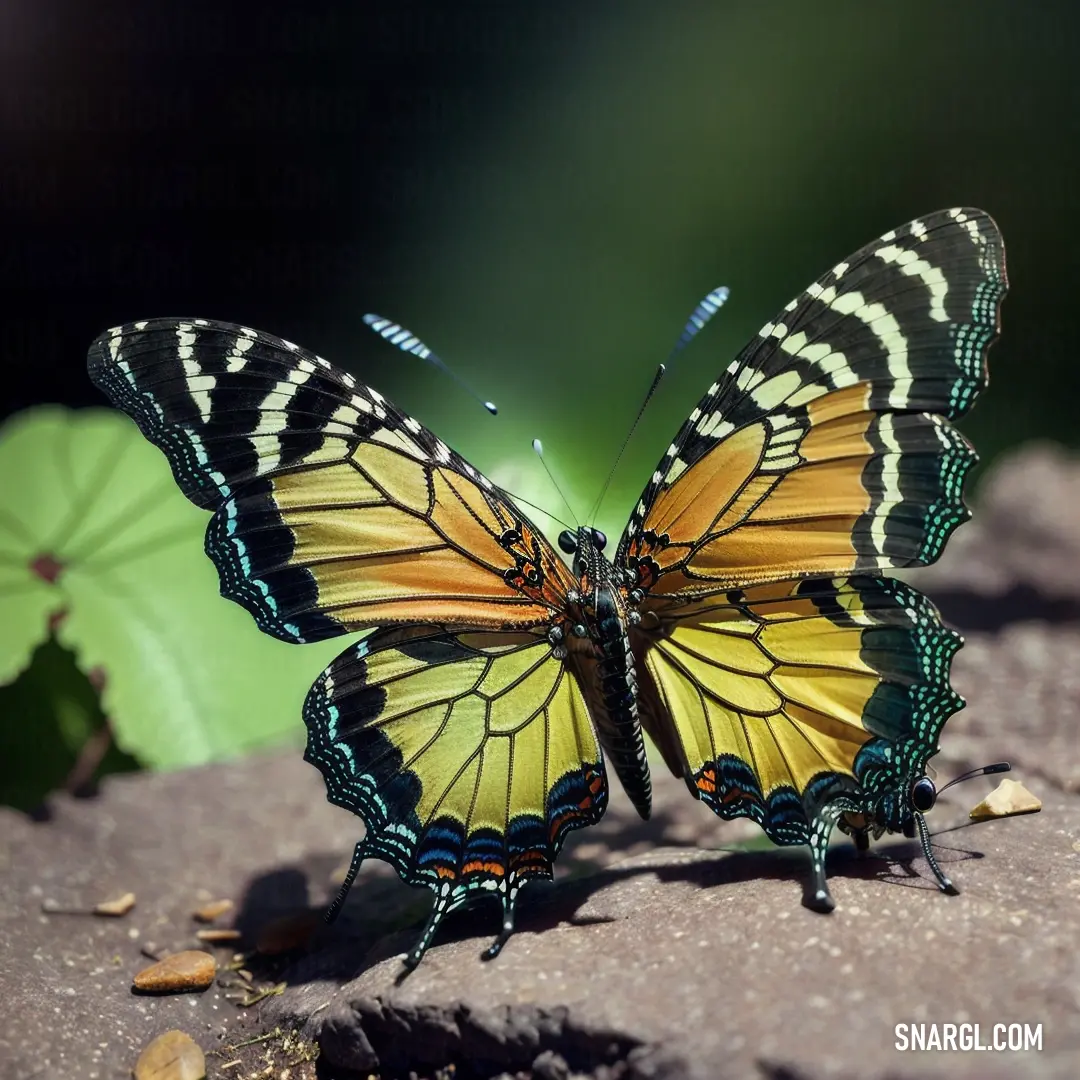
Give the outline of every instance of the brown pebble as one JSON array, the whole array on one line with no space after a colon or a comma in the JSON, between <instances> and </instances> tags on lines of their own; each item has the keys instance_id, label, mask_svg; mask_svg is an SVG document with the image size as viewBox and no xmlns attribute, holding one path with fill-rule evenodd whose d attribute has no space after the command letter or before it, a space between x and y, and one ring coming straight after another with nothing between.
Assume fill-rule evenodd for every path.
<instances>
[{"instance_id":1,"label":"brown pebble","mask_svg":"<svg viewBox=\"0 0 1080 1080\"><path fill-rule=\"evenodd\" d=\"M219 944L225 944L233 942L241 938L241 933L238 929L219 928L214 929L206 929L197 931L195 936L200 940L205 942Z\"/></svg>"},{"instance_id":2,"label":"brown pebble","mask_svg":"<svg viewBox=\"0 0 1080 1080\"><path fill-rule=\"evenodd\" d=\"M99 903L94 907L94 913L98 915L117 917L124 916L132 910L136 903L135 893L129 892L116 899Z\"/></svg>"},{"instance_id":3,"label":"brown pebble","mask_svg":"<svg viewBox=\"0 0 1080 1080\"><path fill-rule=\"evenodd\" d=\"M320 923L320 913L313 911L303 911L275 919L263 925L259 931L256 943L257 950L264 955L276 955L304 947Z\"/></svg>"},{"instance_id":4,"label":"brown pebble","mask_svg":"<svg viewBox=\"0 0 1080 1080\"><path fill-rule=\"evenodd\" d=\"M185 950L168 956L137 974L133 981L136 989L149 992L164 992L188 990L203 990L211 985L216 973L216 964L213 956L203 951Z\"/></svg>"},{"instance_id":5,"label":"brown pebble","mask_svg":"<svg viewBox=\"0 0 1080 1080\"><path fill-rule=\"evenodd\" d=\"M996 789L970 811L969 818L976 821L1033 813L1040 811L1042 807L1041 801L1031 793L1019 782L1006 778L1001 781Z\"/></svg>"},{"instance_id":6,"label":"brown pebble","mask_svg":"<svg viewBox=\"0 0 1080 1080\"><path fill-rule=\"evenodd\" d=\"M142 1051L133 1070L134 1080L203 1080L206 1074L205 1058L203 1052L190 1036L180 1030L170 1030L152 1041Z\"/></svg>"},{"instance_id":7,"label":"brown pebble","mask_svg":"<svg viewBox=\"0 0 1080 1080\"><path fill-rule=\"evenodd\" d=\"M203 905L193 913L193 918L197 921L209 924L235 908L232 899L222 899Z\"/></svg>"}]
</instances>

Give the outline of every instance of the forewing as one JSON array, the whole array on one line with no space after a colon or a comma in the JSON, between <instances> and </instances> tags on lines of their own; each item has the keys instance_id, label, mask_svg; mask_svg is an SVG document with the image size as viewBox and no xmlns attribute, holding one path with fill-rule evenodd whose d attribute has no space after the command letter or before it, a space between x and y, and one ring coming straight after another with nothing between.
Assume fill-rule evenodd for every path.
<instances>
[{"instance_id":1,"label":"forewing","mask_svg":"<svg viewBox=\"0 0 1080 1080\"><path fill-rule=\"evenodd\" d=\"M779 844L805 844L819 808L841 792L868 802L896 791L905 778L921 775L927 759L935 753L941 726L964 702L949 686L949 663L960 643L960 636L942 626L933 605L913 588L895 580L853 577L785 582L738 590L678 609L654 633L634 632L635 649L644 670L641 719L675 773L684 777L693 793L722 817L750 816Z\"/></svg>"},{"instance_id":2,"label":"forewing","mask_svg":"<svg viewBox=\"0 0 1080 1080\"><path fill-rule=\"evenodd\" d=\"M193 502L213 512L205 547L218 568L223 594L247 607L264 631L288 641L310 641L376 625L435 621L457 626L516 628L542 624L562 603L574 580L557 554L507 497L439 439L376 392L291 342L241 326L205 320L160 319L126 325L104 333L89 350L90 376L168 457L178 485Z\"/></svg>"},{"instance_id":3,"label":"forewing","mask_svg":"<svg viewBox=\"0 0 1080 1080\"><path fill-rule=\"evenodd\" d=\"M640 586L658 602L668 597L682 600L759 582L926 564L936 559L953 529L969 515L962 501L963 480L976 455L948 421L964 413L986 381L985 353L998 333L999 308L1006 286L1003 244L995 223L984 213L971 209L939 212L890 232L840 263L762 328L692 413L647 486L620 543L618 561L637 573Z\"/></svg>"},{"instance_id":4,"label":"forewing","mask_svg":"<svg viewBox=\"0 0 1080 1080\"><path fill-rule=\"evenodd\" d=\"M330 800L359 814L367 824L366 852L391 863L405 881L441 892L444 911L481 889L497 891L510 900L530 877L551 877L553 863L568 831L598 822L606 807L607 787L600 748L577 682L544 639L535 635L486 633L447 634L434 627L379 631L341 654L312 687L303 710L308 730L307 758L324 773Z\"/></svg>"}]
</instances>

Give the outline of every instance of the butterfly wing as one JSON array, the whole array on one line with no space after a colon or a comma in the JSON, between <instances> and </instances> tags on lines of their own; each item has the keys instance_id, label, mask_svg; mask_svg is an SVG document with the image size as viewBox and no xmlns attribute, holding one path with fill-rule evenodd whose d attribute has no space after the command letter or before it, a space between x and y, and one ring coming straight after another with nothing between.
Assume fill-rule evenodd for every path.
<instances>
[{"instance_id":1,"label":"butterfly wing","mask_svg":"<svg viewBox=\"0 0 1080 1080\"><path fill-rule=\"evenodd\" d=\"M692 413L650 481L621 540L616 560L645 595L632 641L643 672L641 719L671 768L722 817L750 816L778 843L812 845L818 904L830 907L822 863L829 832L841 812L869 812L895 822L897 801L936 750L940 726L963 702L949 687L949 664L960 638L943 628L931 603L911 588L867 573L932 562L967 513L961 489L975 453L947 420L962 416L986 381L985 353L996 336L1006 282L1002 239L993 221L979 210L951 210L928 216L887 234L840 263L762 328Z\"/></svg>"},{"instance_id":2,"label":"butterfly wing","mask_svg":"<svg viewBox=\"0 0 1080 1080\"><path fill-rule=\"evenodd\" d=\"M695 794L723 818L749 816L778 844L807 844L819 809L839 795L872 801L896 788L907 775L921 775L944 721L963 704L949 684L949 665L961 637L941 625L933 605L917 591L896 580L865 577L804 579L750 587L687 606L670 615L663 634L638 642L653 696L646 699L642 718L678 774L684 775Z\"/></svg>"},{"instance_id":3,"label":"butterfly wing","mask_svg":"<svg viewBox=\"0 0 1080 1080\"><path fill-rule=\"evenodd\" d=\"M382 630L344 651L326 670L309 693L303 712L308 729L307 758L323 771L331 800L361 815L368 833L358 848L348 883L364 856L375 856L391 863L408 883L430 887L437 897L428 925L406 963L417 964L445 913L486 891L500 896L504 913L503 933L493 950L511 933L517 891L532 877L552 877L552 865L568 831L598 822L606 806L607 786L600 748L578 683L540 635L484 632L451 634L435 626Z\"/></svg>"},{"instance_id":4,"label":"butterfly wing","mask_svg":"<svg viewBox=\"0 0 1080 1080\"><path fill-rule=\"evenodd\" d=\"M937 559L951 531L969 515L962 501L962 481L976 458L966 440L946 422L964 413L986 381L985 354L998 332L999 307L1006 287L1003 245L995 223L979 210L954 210L934 214L889 233L837 265L764 327L692 412L651 479L620 542L617 561L630 566L652 598L690 599L757 582L920 565Z\"/></svg>"},{"instance_id":5,"label":"butterfly wing","mask_svg":"<svg viewBox=\"0 0 1080 1080\"><path fill-rule=\"evenodd\" d=\"M193 502L213 512L205 547L218 568L223 595L247 607L263 630L289 642L311 641L374 626L408 622L432 622L493 629L532 627L548 621L575 582L559 556L503 493L439 439L376 392L291 342L241 326L205 320L158 319L126 325L104 333L89 350L90 376L168 457L178 485Z\"/></svg>"}]
</instances>

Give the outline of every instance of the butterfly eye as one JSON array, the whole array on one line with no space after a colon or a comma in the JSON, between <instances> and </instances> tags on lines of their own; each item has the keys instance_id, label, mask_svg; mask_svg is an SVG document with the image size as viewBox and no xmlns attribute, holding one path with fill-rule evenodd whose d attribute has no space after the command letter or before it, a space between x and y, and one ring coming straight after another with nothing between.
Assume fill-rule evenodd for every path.
<instances>
[{"instance_id":1,"label":"butterfly eye","mask_svg":"<svg viewBox=\"0 0 1080 1080\"><path fill-rule=\"evenodd\" d=\"M571 554L577 552L577 540L573 532L569 530L563 530L558 536L557 541L559 547L564 553Z\"/></svg>"},{"instance_id":2,"label":"butterfly eye","mask_svg":"<svg viewBox=\"0 0 1080 1080\"><path fill-rule=\"evenodd\" d=\"M593 542L598 551L603 551L607 544L607 538L605 533L597 529L592 529L592 534Z\"/></svg>"},{"instance_id":3,"label":"butterfly eye","mask_svg":"<svg viewBox=\"0 0 1080 1080\"><path fill-rule=\"evenodd\" d=\"M927 812L935 805L937 794L936 788L932 780L925 776L916 782L911 793L911 804L919 812Z\"/></svg>"}]
</instances>

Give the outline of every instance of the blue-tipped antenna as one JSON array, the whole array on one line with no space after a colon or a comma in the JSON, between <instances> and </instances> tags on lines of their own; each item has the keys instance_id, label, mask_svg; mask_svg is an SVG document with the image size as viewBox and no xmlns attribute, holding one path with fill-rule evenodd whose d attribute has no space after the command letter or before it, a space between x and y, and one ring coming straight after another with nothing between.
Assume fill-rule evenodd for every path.
<instances>
[{"instance_id":1,"label":"blue-tipped antenna","mask_svg":"<svg viewBox=\"0 0 1080 1080\"><path fill-rule=\"evenodd\" d=\"M645 410L667 371L676 357L707 324L729 297L729 287L721 286L711 291L698 303L685 324L678 340L669 355L666 362L659 365L649 389L627 434L589 516L591 522L599 511L613 476L631 438L640 422Z\"/></svg>"},{"instance_id":2,"label":"blue-tipped antenna","mask_svg":"<svg viewBox=\"0 0 1080 1080\"><path fill-rule=\"evenodd\" d=\"M543 445L540 439L534 438L531 446L539 459L553 486L567 508L575 522L579 521L565 494L552 473L544 457Z\"/></svg>"},{"instance_id":3,"label":"blue-tipped antenna","mask_svg":"<svg viewBox=\"0 0 1080 1080\"><path fill-rule=\"evenodd\" d=\"M417 337L411 331L379 315L370 313L363 316L364 323L386 340L401 350L428 362L449 376L492 415L497 415L497 408L495 404L482 398Z\"/></svg>"},{"instance_id":4,"label":"blue-tipped antenna","mask_svg":"<svg viewBox=\"0 0 1080 1080\"><path fill-rule=\"evenodd\" d=\"M707 294L695 308L686 323L679 339L668 358L668 366L677 354L681 352L712 318L729 297L729 289L724 285Z\"/></svg>"}]
</instances>

